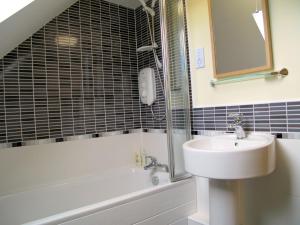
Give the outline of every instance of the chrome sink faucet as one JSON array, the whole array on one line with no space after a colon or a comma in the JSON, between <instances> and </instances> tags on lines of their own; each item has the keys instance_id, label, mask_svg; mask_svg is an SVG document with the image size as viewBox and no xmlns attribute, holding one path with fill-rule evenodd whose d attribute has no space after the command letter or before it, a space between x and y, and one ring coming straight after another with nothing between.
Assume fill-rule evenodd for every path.
<instances>
[{"instance_id":1,"label":"chrome sink faucet","mask_svg":"<svg viewBox=\"0 0 300 225\"><path fill-rule=\"evenodd\" d=\"M242 139L246 138L246 134L243 127L243 114L241 113L230 113L228 116L233 118L233 123L228 124L228 128L233 128L235 129L235 133L237 137L237 139Z\"/></svg>"},{"instance_id":2,"label":"chrome sink faucet","mask_svg":"<svg viewBox=\"0 0 300 225\"><path fill-rule=\"evenodd\" d=\"M152 156L146 156L145 158L146 164L149 159L150 161L151 162L144 167L145 170L152 169L157 170L155 169L161 168L165 170L165 172L169 172L169 170L168 165L159 163L158 162L156 158Z\"/></svg>"}]
</instances>

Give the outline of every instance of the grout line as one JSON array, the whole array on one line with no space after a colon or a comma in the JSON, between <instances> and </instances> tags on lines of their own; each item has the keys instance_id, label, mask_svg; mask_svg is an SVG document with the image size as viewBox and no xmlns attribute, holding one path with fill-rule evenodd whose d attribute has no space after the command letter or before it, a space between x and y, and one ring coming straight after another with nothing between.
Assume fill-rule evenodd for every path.
<instances>
[{"instance_id":1,"label":"grout line","mask_svg":"<svg viewBox=\"0 0 300 225\"><path fill-rule=\"evenodd\" d=\"M130 85L131 90L130 92L131 100L131 104L132 122L132 128L135 128L135 124L136 118L134 110L134 106L133 93L133 87L132 83L133 71L131 59L131 54L130 50L128 51L130 63L129 64L130 78L131 78L129 83ZM126 9L126 16L127 34L127 43L130 49L130 41L129 18L129 9ZM140 124L140 127L142 127L141 116L141 110L140 103L138 100L139 111L139 115L138 120ZM136 32L136 12L137 11L133 10L134 14L134 24L135 34ZM138 67L138 57L136 52L135 51L136 59L136 63ZM137 46L137 35L135 35L135 43Z\"/></svg>"},{"instance_id":2,"label":"grout line","mask_svg":"<svg viewBox=\"0 0 300 225\"><path fill-rule=\"evenodd\" d=\"M36 117L36 110L35 105L36 107L35 98L35 90L34 73L34 57L33 52L32 37L30 39L31 50L30 48L31 55L31 59L32 75L32 88L33 92L32 95L33 105L34 119L33 117L34 121L35 137L36 140L37 138L37 134Z\"/></svg>"},{"instance_id":3,"label":"grout line","mask_svg":"<svg viewBox=\"0 0 300 225\"><path fill-rule=\"evenodd\" d=\"M271 126L270 113L270 104L268 104L268 123L270 133L272 130Z\"/></svg>"},{"instance_id":4,"label":"grout line","mask_svg":"<svg viewBox=\"0 0 300 225\"><path fill-rule=\"evenodd\" d=\"M60 125L61 123L60 132L61 133L60 137L63 137L64 134L63 129L63 125L62 118L63 120L62 113L61 94L61 89L60 72L60 67L59 50L60 52L59 48L58 43L56 43L56 47L57 53L56 51L57 60L58 64L57 62L58 75L57 77L58 85L59 103L58 102L60 109ZM55 18L56 36L59 35L58 26L58 17Z\"/></svg>"},{"instance_id":5,"label":"grout line","mask_svg":"<svg viewBox=\"0 0 300 225\"><path fill-rule=\"evenodd\" d=\"M120 43L119 47L119 53L121 57L120 58L120 64L121 68L120 69L121 77L122 95L122 104L123 116L124 128L125 130L128 129L127 126L125 112L125 108L124 101L125 103L124 89L123 72L123 67L122 52L122 48L121 32L121 28L120 11L120 7L118 4L118 34Z\"/></svg>"},{"instance_id":6,"label":"grout line","mask_svg":"<svg viewBox=\"0 0 300 225\"><path fill-rule=\"evenodd\" d=\"M252 105L253 121L253 129L255 133L256 130L256 119L254 105Z\"/></svg>"},{"instance_id":7,"label":"grout line","mask_svg":"<svg viewBox=\"0 0 300 225\"><path fill-rule=\"evenodd\" d=\"M18 88L18 92L19 96L18 95L19 107L19 113L20 129L20 137L22 141L24 141L23 136L23 132L22 115L22 111L20 95L21 91L20 80L20 74L19 59L18 61L19 57L19 53L18 52L19 48L17 46L16 50L17 56L17 61L16 59L17 65L17 69L18 73L17 71Z\"/></svg>"},{"instance_id":8,"label":"grout line","mask_svg":"<svg viewBox=\"0 0 300 225\"><path fill-rule=\"evenodd\" d=\"M6 95L5 80L5 75L4 70L5 72L4 65L4 58L2 61L2 68L3 70L2 75L3 73L2 77L3 93L3 100L4 108L4 112L5 122L4 120L5 126L5 133L6 135L5 140L7 144L8 142L8 133L7 120L6 99Z\"/></svg>"},{"instance_id":9,"label":"grout line","mask_svg":"<svg viewBox=\"0 0 300 225\"><path fill-rule=\"evenodd\" d=\"M112 108L113 108L114 114L115 116L116 114L116 107L115 109L116 103L116 99L114 95L115 91L115 87L114 72L114 64L113 66L114 61L112 56L113 50L113 45L112 38L110 38L110 59L113 65L111 69L112 73L112 86L113 100L114 104ZM110 37L112 37L112 19L111 8L111 4L108 5L109 15L109 23ZM116 117L113 118L115 129L117 129L117 124Z\"/></svg>"},{"instance_id":10,"label":"grout line","mask_svg":"<svg viewBox=\"0 0 300 225\"><path fill-rule=\"evenodd\" d=\"M84 131L86 135L87 133L86 121L85 108L85 93L84 78L83 61L82 43L82 32L81 21L82 23L81 16L81 9L80 4L82 0L79 0L78 3L79 21L79 27L80 45L80 53L81 61L80 59L81 69L81 88L82 88L81 97L82 101L81 107L83 114Z\"/></svg>"},{"instance_id":11,"label":"grout line","mask_svg":"<svg viewBox=\"0 0 300 225\"><path fill-rule=\"evenodd\" d=\"M50 123L49 106L49 101L48 84L48 75L47 58L47 52L46 35L46 28L44 25L43 32L43 36L44 40L43 41L44 45L44 49L45 65L45 73L46 77L45 78L46 86L45 91L46 89L46 102L47 114L48 130L48 134L49 138L51 137L50 130Z\"/></svg>"},{"instance_id":12,"label":"grout line","mask_svg":"<svg viewBox=\"0 0 300 225\"><path fill-rule=\"evenodd\" d=\"M71 10L67 9L68 23L68 27L69 43L68 49L69 61L69 67L70 83L70 90L71 106L72 111L71 113L72 117L72 121L73 135L77 134L75 132L75 130L74 111L74 107L73 102L74 104L73 93L73 84L72 80L71 57L70 40L71 36L70 23L70 11Z\"/></svg>"},{"instance_id":13,"label":"grout line","mask_svg":"<svg viewBox=\"0 0 300 225\"><path fill-rule=\"evenodd\" d=\"M135 47L137 50L138 46L138 40L137 23L137 18L138 8L134 10L134 14L135 28L135 43L136 45ZM140 96L138 99L139 111L139 113L140 117L139 115L140 123L140 124L143 129L142 109L143 110L142 104L140 100ZM139 60L139 55L137 51L135 51L136 56L137 72L138 73L139 73L139 67L140 69ZM129 25L128 27L128 32L129 30ZM133 97L133 92L132 95ZM138 74L136 75L138 76ZM129 37L129 34L128 35Z\"/></svg>"},{"instance_id":14,"label":"grout line","mask_svg":"<svg viewBox=\"0 0 300 225\"><path fill-rule=\"evenodd\" d=\"M103 68L104 62L103 51L101 51L101 60L102 66L101 64L102 76L102 81L103 93L104 99L103 97L104 105L104 116L105 126L106 124L105 129L106 133L107 131L107 116L106 99L106 95L105 84L104 67ZM103 25L102 22L101 15L100 15L99 18L100 28L102 33L102 29ZM100 14L101 14L102 10L101 2L103 1L101 1L99 2L99 6ZM103 39L101 35L101 49L103 46Z\"/></svg>"},{"instance_id":15,"label":"grout line","mask_svg":"<svg viewBox=\"0 0 300 225\"><path fill-rule=\"evenodd\" d=\"M92 88L93 98L92 96L93 101L93 105L94 121L94 132L98 131L97 130L97 128L96 123L97 125L96 116L96 107L95 90L94 92L95 86L95 82L94 65L93 67L94 63L93 48L93 44L92 27L92 17L91 19L92 12L92 8L91 1L88 1L89 7L89 23L90 35L89 33L91 44L91 48L90 52L91 56L91 74L92 82L94 82L90 85L94 88Z\"/></svg>"},{"instance_id":16,"label":"grout line","mask_svg":"<svg viewBox=\"0 0 300 225\"><path fill-rule=\"evenodd\" d=\"M289 130L289 120L288 107L286 102L285 105L285 109L286 121L286 125L287 127L286 128L288 132Z\"/></svg>"}]
</instances>

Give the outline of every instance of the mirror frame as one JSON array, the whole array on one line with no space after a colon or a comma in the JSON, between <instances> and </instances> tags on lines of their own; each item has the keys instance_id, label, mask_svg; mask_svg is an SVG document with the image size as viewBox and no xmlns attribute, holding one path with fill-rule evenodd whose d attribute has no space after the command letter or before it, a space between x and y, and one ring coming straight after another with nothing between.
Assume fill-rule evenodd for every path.
<instances>
[{"instance_id":1,"label":"mirror frame","mask_svg":"<svg viewBox=\"0 0 300 225\"><path fill-rule=\"evenodd\" d=\"M214 78L219 79L228 77L237 76L245 74L249 74L267 70L269 70L273 69L272 47L271 38L270 26L269 13L269 7L268 0L261 0L262 2L262 8L264 20L265 34L265 43L266 61L266 65L263 66L246 69L217 74L216 69L216 50L214 45L215 41L214 31L213 30L212 12L211 1L213 0L208 0L209 22L211 41L212 56L213 68L213 74Z\"/></svg>"}]
</instances>

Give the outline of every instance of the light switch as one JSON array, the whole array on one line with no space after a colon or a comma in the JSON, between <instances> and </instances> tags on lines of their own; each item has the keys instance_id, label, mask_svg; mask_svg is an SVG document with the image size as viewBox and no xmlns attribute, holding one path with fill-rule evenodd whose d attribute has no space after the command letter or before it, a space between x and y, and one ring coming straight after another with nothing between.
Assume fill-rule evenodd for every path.
<instances>
[{"instance_id":1,"label":"light switch","mask_svg":"<svg viewBox=\"0 0 300 225\"><path fill-rule=\"evenodd\" d=\"M197 48L196 51L196 69L204 68L205 66L205 59L204 52L204 48Z\"/></svg>"}]
</instances>

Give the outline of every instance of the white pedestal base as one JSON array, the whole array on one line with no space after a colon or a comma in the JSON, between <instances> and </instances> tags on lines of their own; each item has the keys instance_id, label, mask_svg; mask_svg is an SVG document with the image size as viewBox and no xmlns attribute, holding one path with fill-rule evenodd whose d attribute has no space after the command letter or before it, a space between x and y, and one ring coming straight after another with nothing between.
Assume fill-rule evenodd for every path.
<instances>
[{"instance_id":1,"label":"white pedestal base","mask_svg":"<svg viewBox=\"0 0 300 225\"><path fill-rule=\"evenodd\" d=\"M239 192L239 181L235 180L230 181L226 180L220 180L210 179L209 184L209 225L241 225L240 221L241 213L240 215Z\"/></svg>"},{"instance_id":2,"label":"white pedestal base","mask_svg":"<svg viewBox=\"0 0 300 225\"><path fill-rule=\"evenodd\" d=\"M209 223L203 219L203 217L200 213L196 213L188 217L188 225L209 225Z\"/></svg>"}]
</instances>

